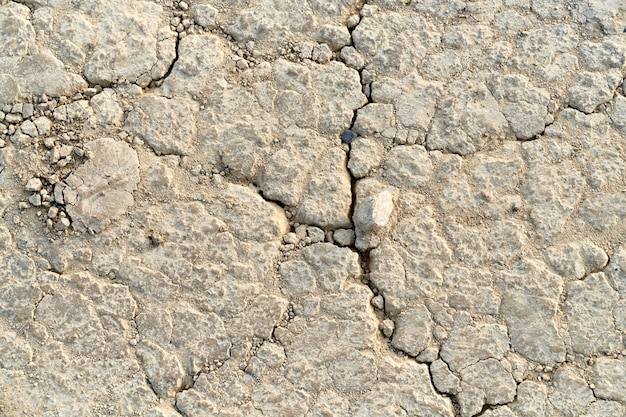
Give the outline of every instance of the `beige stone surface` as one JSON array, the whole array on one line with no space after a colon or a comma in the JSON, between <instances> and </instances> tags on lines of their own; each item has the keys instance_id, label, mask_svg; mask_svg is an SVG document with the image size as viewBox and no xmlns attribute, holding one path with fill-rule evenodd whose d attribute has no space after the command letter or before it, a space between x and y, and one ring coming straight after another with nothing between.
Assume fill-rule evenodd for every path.
<instances>
[{"instance_id":1,"label":"beige stone surface","mask_svg":"<svg viewBox=\"0 0 626 417\"><path fill-rule=\"evenodd\" d=\"M495 0L456 1L330 0L142 0L8 0L0 1L0 416L226 416L613 417L626 415L626 97L626 5L619 1Z\"/></svg>"}]
</instances>

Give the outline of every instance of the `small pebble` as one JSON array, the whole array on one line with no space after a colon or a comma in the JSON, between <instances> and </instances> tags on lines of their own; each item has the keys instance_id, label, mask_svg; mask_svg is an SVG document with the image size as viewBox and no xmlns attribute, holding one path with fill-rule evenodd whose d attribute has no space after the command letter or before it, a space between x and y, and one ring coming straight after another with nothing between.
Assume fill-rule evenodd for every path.
<instances>
[{"instance_id":1,"label":"small pebble","mask_svg":"<svg viewBox=\"0 0 626 417\"><path fill-rule=\"evenodd\" d=\"M373 306L378 309L381 310L384 308L384 298L380 295L376 295L378 296L373 297L370 302L372 305Z\"/></svg>"},{"instance_id":2,"label":"small pebble","mask_svg":"<svg viewBox=\"0 0 626 417\"><path fill-rule=\"evenodd\" d=\"M357 137L357 134L351 130L349 129L348 129L341 133L340 137L342 141L343 142L349 144Z\"/></svg>"},{"instance_id":3,"label":"small pebble","mask_svg":"<svg viewBox=\"0 0 626 417\"><path fill-rule=\"evenodd\" d=\"M389 319L385 319L381 324L381 330L385 336L386 337L391 337L393 333L395 327L395 323L391 320Z\"/></svg>"},{"instance_id":4,"label":"small pebble","mask_svg":"<svg viewBox=\"0 0 626 417\"><path fill-rule=\"evenodd\" d=\"M42 202L41 195L39 194L34 194L29 197L29 203L34 206L37 207L41 206Z\"/></svg>"},{"instance_id":5,"label":"small pebble","mask_svg":"<svg viewBox=\"0 0 626 417\"><path fill-rule=\"evenodd\" d=\"M283 239L286 244L295 244L299 243L299 239L300 240L296 234L296 233L291 232L286 235L285 235Z\"/></svg>"},{"instance_id":6,"label":"small pebble","mask_svg":"<svg viewBox=\"0 0 626 417\"><path fill-rule=\"evenodd\" d=\"M334 241L341 246L351 246L355 241L355 234L353 230L349 229L339 229L334 232L333 237Z\"/></svg>"},{"instance_id":7,"label":"small pebble","mask_svg":"<svg viewBox=\"0 0 626 417\"><path fill-rule=\"evenodd\" d=\"M24 190L33 192L40 191L42 188L42 183L40 179L38 178L31 178L27 183Z\"/></svg>"},{"instance_id":8,"label":"small pebble","mask_svg":"<svg viewBox=\"0 0 626 417\"><path fill-rule=\"evenodd\" d=\"M59 210L57 207L53 206L49 208L47 215L50 219L54 219L57 217Z\"/></svg>"},{"instance_id":9,"label":"small pebble","mask_svg":"<svg viewBox=\"0 0 626 417\"><path fill-rule=\"evenodd\" d=\"M308 228L307 226L307 233L312 243L316 243L323 242L325 238L325 234L323 230L317 227L313 226L309 226Z\"/></svg>"}]
</instances>

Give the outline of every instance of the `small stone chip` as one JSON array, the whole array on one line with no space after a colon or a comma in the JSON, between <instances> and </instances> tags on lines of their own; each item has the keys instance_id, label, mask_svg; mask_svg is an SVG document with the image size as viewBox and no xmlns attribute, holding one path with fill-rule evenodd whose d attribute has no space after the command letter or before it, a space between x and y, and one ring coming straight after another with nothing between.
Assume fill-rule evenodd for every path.
<instances>
[{"instance_id":1,"label":"small stone chip","mask_svg":"<svg viewBox=\"0 0 626 417\"><path fill-rule=\"evenodd\" d=\"M317 227L313 226L308 226L307 229L308 236L311 238L311 243L316 243L323 242L325 238L325 234L323 230Z\"/></svg>"},{"instance_id":2,"label":"small stone chip","mask_svg":"<svg viewBox=\"0 0 626 417\"><path fill-rule=\"evenodd\" d=\"M389 319L385 319L381 324L381 330L385 336L386 337L390 337L393 333L395 326L394 322L393 321Z\"/></svg>"},{"instance_id":3,"label":"small stone chip","mask_svg":"<svg viewBox=\"0 0 626 417\"><path fill-rule=\"evenodd\" d=\"M42 188L42 183L40 179L38 178L31 178L27 183L25 187L26 192L27 191L36 192L41 190Z\"/></svg>"},{"instance_id":4,"label":"small stone chip","mask_svg":"<svg viewBox=\"0 0 626 417\"><path fill-rule=\"evenodd\" d=\"M348 129L341 133L340 137L342 141L342 142L350 144L357 136L357 134L351 130L349 129Z\"/></svg>"},{"instance_id":5,"label":"small stone chip","mask_svg":"<svg viewBox=\"0 0 626 417\"><path fill-rule=\"evenodd\" d=\"M349 229L339 229L334 231L333 238L335 242L341 246L350 246L354 244L355 238L355 234L353 230Z\"/></svg>"},{"instance_id":6,"label":"small stone chip","mask_svg":"<svg viewBox=\"0 0 626 417\"><path fill-rule=\"evenodd\" d=\"M29 203L34 206L36 207L41 206L42 201L41 196L40 194L32 194L29 198Z\"/></svg>"},{"instance_id":7,"label":"small stone chip","mask_svg":"<svg viewBox=\"0 0 626 417\"><path fill-rule=\"evenodd\" d=\"M370 300L371 305L380 310L382 310L384 307L384 298L380 295L376 295Z\"/></svg>"}]
</instances>

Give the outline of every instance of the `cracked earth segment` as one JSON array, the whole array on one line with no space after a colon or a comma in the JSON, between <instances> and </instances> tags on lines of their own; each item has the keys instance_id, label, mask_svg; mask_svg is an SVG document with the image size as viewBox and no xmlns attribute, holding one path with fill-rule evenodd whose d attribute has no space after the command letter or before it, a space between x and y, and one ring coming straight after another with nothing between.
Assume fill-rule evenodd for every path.
<instances>
[{"instance_id":1,"label":"cracked earth segment","mask_svg":"<svg viewBox=\"0 0 626 417\"><path fill-rule=\"evenodd\" d=\"M193 101L184 99L146 96L136 102L133 110L126 119L125 124L130 131L138 135L159 155L164 154L189 155L192 151L192 145L196 135L194 113L198 112L198 105Z\"/></svg>"},{"instance_id":2,"label":"cracked earth segment","mask_svg":"<svg viewBox=\"0 0 626 417\"><path fill-rule=\"evenodd\" d=\"M91 158L68 176L63 187L63 200L66 204L65 209L72 219L74 228L81 231L88 230L100 232L113 220L123 214L134 202L132 195L139 180L138 160L135 151L126 144L109 138L103 138L86 144L85 148Z\"/></svg>"},{"instance_id":3,"label":"cracked earth segment","mask_svg":"<svg viewBox=\"0 0 626 417\"><path fill-rule=\"evenodd\" d=\"M341 1L275 4L262 0L245 5L231 4L93 2L70 6L61 2L5 2L0 8L0 95L0 257L5 258L0 333L0 386L1 414L54 412L87 415L349 415L528 416L541 415L604 416L625 414L620 375L625 314L621 273L624 224L623 73L623 6L615 2L589 2L571 7L555 0L454 2ZM132 198L108 210L89 220L95 235L79 232L82 222L74 212L74 229L45 228L72 212L78 175L92 177L85 148L105 137L124 147L124 168L114 166L106 173ZM362 134L348 147L337 137L348 127ZM172 116L170 121L158 105L142 110L146 100L157 97ZM133 120L141 110L152 120Z\"/></svg>"},{"instance_id":4,"label":"cracked earth segment","mask_svg":"<svg viewBox=\"0 0 626 417\"><path fill-rule=\"evenodd\" d=\"M566 288L567 296L563 309L568 318L572 349L577 352L587 355L594 353L610 353L623 348L622 337L619 331L615 329L615 323L613 313L619 294L611 288L604 273L600 272L589 275L583 280L569 283Z\"/></svg>"}]
</instances>

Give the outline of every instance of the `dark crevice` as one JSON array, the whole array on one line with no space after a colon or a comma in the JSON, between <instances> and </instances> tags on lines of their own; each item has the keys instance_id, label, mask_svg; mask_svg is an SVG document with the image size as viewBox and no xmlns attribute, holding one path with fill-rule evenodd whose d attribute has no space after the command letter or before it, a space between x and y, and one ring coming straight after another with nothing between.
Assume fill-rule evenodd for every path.
<instances>
[{"instance_id":1,"label":"dark crevice","mask_svg":"<svg viewBox=\"0 0 626 417\"><path fill-rule=\"evenodd\" d=\"M450 399L454 410L455 416L459 416L461 408L457 400L456 395L451 394L439 391L436 386L434 382L432 372L429 364L427 364L427 367L431 385L437 394L443 397Z\"/></svg>"},{"instance_id":2,"label":"dark crevice","mask_svg":"<svg viewBox=\"0 0 626 417\"><path fill-rule=\"evenodd\" d=\"M176 37L175 50L175 56L168 68L166 72L161 78L154 80L149 84L148 89L156 88L161 86L165 80L169 77L175 65L179 58L179 48L181 37L178 33Z\"/></svg>"}]
</instances>

